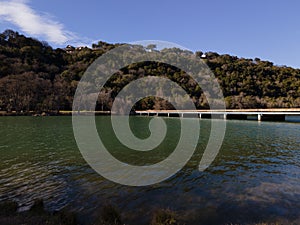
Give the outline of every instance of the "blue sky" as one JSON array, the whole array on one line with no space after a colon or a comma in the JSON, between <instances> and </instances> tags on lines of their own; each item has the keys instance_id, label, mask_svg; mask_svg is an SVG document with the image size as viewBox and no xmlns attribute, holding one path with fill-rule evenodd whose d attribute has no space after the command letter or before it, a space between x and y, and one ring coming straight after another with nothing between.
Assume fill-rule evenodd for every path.
<instances>
[{"instance_id":1,"label":"blue sky","mask_svg":"<svg viewBox=\"0 0 300 225\"><path fill-rule=\"evenodd\" d=\"M120 1L112 0L108 1L90 0L83 1L59 0L44 1L40 0L0 0L0 30L3 31L8 28L13 29L32 37L47 41L54 47L62 47L69 43L79 45L89 44L101 40L109 42L129 42L143 40L160 40L174 42L192 50L213 51L222 54L226 53L240 57L251 58L259 57L264 60L269 60L278 65L286 65L300 68L300 1L294 0L287 1L271 0L254 0L250 1L230 0L212 0L208 1L196 0L175 1L165 0L140 1L136 0Z\"/></svg>"}]
</instances>

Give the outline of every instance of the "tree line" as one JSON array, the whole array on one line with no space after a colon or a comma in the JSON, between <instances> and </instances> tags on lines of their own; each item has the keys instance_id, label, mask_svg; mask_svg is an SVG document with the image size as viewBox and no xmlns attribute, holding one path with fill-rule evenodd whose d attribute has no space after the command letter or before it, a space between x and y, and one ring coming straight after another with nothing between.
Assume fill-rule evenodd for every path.
<instances>
[{"instance_id":1,"label":"tree line","mask_svg":"<svg viewBox=\"0 0 300 225\"><path fill-rule=\"evenodd\" d=\"M7 30L0 34L0 111L13 111L22 112L33 111L37 112L44 111L52 111L71 110L74 94L78 83L86 70L98 57L121 44L111 44L100 41L92 46L92 48L84 47L76 48L68 45L65 49L54 49L45 42L30 38L11 30ZM259 58L251 59L240 58L226 54L222 55L212 52L199 52L193 53L196 57L201 57L215 75L220 85L224 95L227 108L279 108L300 107L300 70L284 66L277 66L270 62L261 60ZM196 85L192 78L179 69L163 63L153 62L143 62L136 64L130 65L122 69L107 82L104 89L100 92L96 106L96 110L110 110L115 97L122 88L131 81L146 75L167 77L179 84L187 91L198 109L209 108L207 100L200 87ZM166 100L153 97L148 97L134 105L134 109L169 109L173 107ZM156 46L150 46L145 51L153 50Z\"/></svg>"}]
</instances>

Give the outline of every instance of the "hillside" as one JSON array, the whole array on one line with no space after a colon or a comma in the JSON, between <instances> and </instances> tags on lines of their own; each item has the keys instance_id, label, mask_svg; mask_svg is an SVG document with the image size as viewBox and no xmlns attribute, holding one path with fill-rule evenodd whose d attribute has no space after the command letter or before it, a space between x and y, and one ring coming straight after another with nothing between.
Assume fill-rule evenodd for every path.
<instances>
[{"instance_id":1,"label":"hillside","mask_svg":"<svg viewBox=\"0 0 300 225\"><path fill-rule=\"evenodd\" d=\"M83 47L77 48L70 46L64 49L54 49L46 43L27 37L10 30L6 30L0 36L0 111L48 111L71 110L73 97L79 80L85 71L92 62L104 53L120 45L101 42L93 44L92 48ZM300 70L282 66L277 66L270 62L257 59L246 59L228 55L222 55L212 52L207 52L204 60L218 79L223 91L227 108L277 108L300 107ZM99 96L97 110L109 110L114 97L125 84L145 74L164 75L184 86L192 97L197 108L208 108L205 97L199 88L193 86L193 82L189 82L191 78L178 69L161 63L146 62L126 67L108 83L105 90ZM167 108L172 107L165 101L153 98L147 98L135 105L135 109L156 108ZM199 57L204 54L200 51L194 53Z\"/></svg>"}]
</instances>

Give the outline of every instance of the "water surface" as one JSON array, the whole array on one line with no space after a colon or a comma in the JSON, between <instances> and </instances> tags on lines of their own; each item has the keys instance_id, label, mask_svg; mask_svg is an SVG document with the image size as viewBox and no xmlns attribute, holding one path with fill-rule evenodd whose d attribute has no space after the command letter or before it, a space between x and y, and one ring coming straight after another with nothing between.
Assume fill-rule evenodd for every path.
<instances>
[{"instance_id":1,"label":"water surface","mask_svg":"<svg viewBox=\"0 0 300 225\"><path fill-rule=\"evenodd\" d=\"M227 130L223 145L216 159L204 173L197 170L210 130L210 120L201 120L201 133L196 152L186 166L179 172L164 182L146 187L130 187L116 184L103 178L91 169L83 159L76 145L72 131L71 117L0 117L0 201L9 200L14 200L19 203L20 210L27 210L32 204L34 199L40 198L44 199L46 208L50 210L57 210L66 207L82 216L87 224L96 218L103 204L111 203L119 208L126 224L147 224L153 212L159 208L168 208L177 212L181 220L187 224L214 224L268 222L279 221L283 223L300 223L300 123L280 123L249 121L227 121ZM156 149L149 153L139 154L123 147L114 136L110 126L109 117L96 117L98 129L105 141L106 146L110 149L112 154L122 160L132 164L141 165L158 162L170 154L173 148L177 144L180 127L178 118L165 118L169 129L165 142ZM148 137L149 133L147 126L150 118L138 117L131 117L131 124L137 135L142 138Z\"/></svg>"}]
</instances>

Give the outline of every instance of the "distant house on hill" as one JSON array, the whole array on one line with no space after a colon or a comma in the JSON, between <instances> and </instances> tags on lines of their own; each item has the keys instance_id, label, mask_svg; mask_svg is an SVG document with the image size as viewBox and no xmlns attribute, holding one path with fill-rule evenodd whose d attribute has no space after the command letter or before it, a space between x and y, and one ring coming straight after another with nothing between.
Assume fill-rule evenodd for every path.
<instances>
[{"instance_id":1,"label":"distant house on hill","mask_svg":"<svg viewBox=\"0 0 300 225\"><path fill-rule=\"evenodd\" d=\"M207 58L207 56L204 52L200 57L200 58L205 59Z\"/></svg>"},{"instance_id":2,"label":"distant house on hill","mask_svg":"<svg viewBox=\"0 0 300 225\"><path fill-rule=\"evenodd\" d=\"M75 49L80 51L84 49L86 47L80 46L78 47L75 48Z\"/></svg>"},{"instance_id":3,"label":"distant house on hill","mask_svg":"<svg viewBox=\"0 0 300 225\"><path fill-rule=\"evenodd\" d=\"M73 53L75 51L75 47L70 45L67 45L65 49L63 50L67 51L65 52L70 54Z\"/></svg>"}]
</instances>

